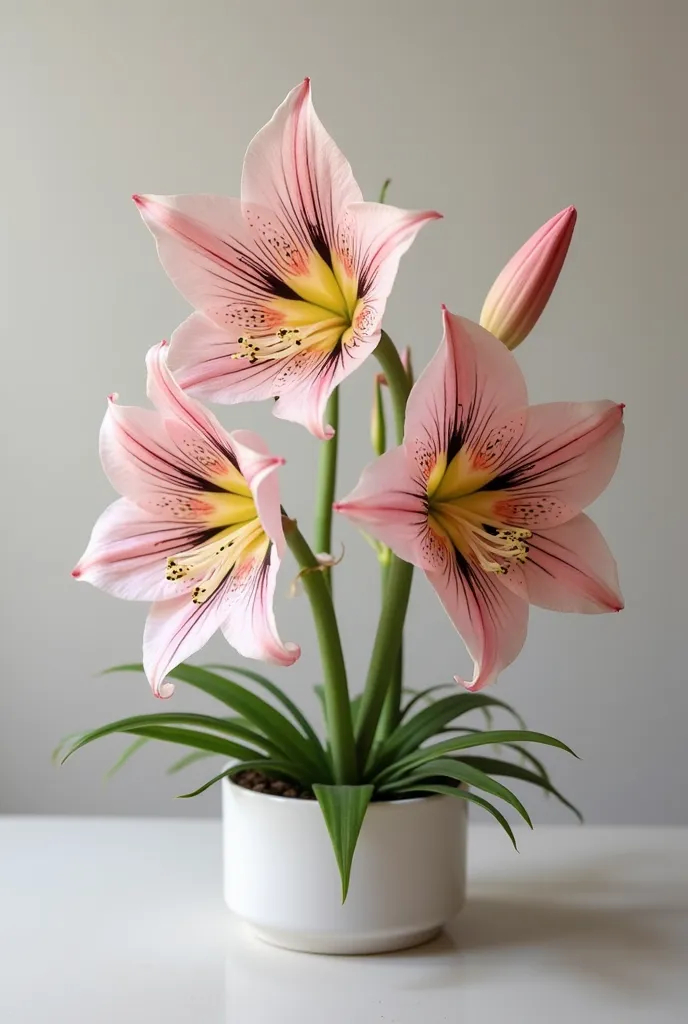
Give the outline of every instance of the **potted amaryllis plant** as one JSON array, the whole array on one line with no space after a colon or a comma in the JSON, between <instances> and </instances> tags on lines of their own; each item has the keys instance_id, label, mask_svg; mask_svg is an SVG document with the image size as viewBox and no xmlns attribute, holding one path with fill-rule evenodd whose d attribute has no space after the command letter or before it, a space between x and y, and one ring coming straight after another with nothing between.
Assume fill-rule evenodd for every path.
<instances>
[{"instance_id":1,"label":"potted amaryllis plant","mask_svg":"<svg viewBox=\"0 0 688 1024\"><path fill-rule=\"evenodd\" d=\"M364 200L348 164L314 114L308 80L293 90L247 149L239 200L212 196L134 197L169 276L195 310L166 343L151 348L147 358L149 410L123 406L111 395L99 439L103 468L121 497L100 518L74 576L126 599L153 601L144 631L143 662L117 669L145 672L156 696L169 697L177 680L199 689L219 703L215 715L167 711L121 720L71 739L66 755L102 736L121 732L135 736L122 761L151 739L189 748L175 769L210 756L221 760L206 785L223 784L227 903L270 942L315 952L371 952L411 945L429 937L461 907L464 891L466 806L473 802L488 811L514 840L509 823L493 800L507 804L530 823L521 801L499 778L523 780L562 800L532 745L570 749L558 739L528 730L508 705L483 691L520 652L526 633L529 603L563 611L604 612L622 608L614 561L597 528L582 510L605 488L617 464L622 435L622 406L608 401L529 406L524 379L511 350L529 333L549 298L565 258L576 217L571 207L553 218L512 258L490 291L478 325L442 309L444 339L417 382L380 323L401 256L434 212L415 213ZM321 653L325 735L320 735L282 686L245 667L187 663L219 628L237 653L285 668L298 660L300 649L279 637L272 606L278 570L289 547L312 609ZM382 569L381 613L365 685L348 679L333 598L332 509L350 518L373 541ZM303 425L322 442L314 538L309 543L280 499L278 478L282 462L233 410L229 433L202 403L205 398L226 404L272 399L274 415ZM474 659L473 678L455 683L403 680L403 633L414 567L422 569ZM336 501L338 386L372 353L380 363L373 420L376 457L349 496ZM383 385L390 396L397 445L386 450Z\"/></svg>"}]
</instances>

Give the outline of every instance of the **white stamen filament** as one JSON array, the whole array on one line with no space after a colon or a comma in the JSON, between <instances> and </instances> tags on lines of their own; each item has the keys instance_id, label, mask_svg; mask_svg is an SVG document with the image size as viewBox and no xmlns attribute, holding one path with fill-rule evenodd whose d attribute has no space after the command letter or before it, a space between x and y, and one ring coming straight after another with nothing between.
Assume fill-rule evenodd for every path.
<instances>
[{"instance_id":1,"label":"white stamen filament","mask_svg":"<svg viewBox=\"0 0 688 1024\"><path fill-rule=\"evenodd\" d=\"M348 326L347 322L341 317L334 317L305 327L281 328L272 335L261 337L256 337L246 334L236 340L241 350L231 356L235 359L247 359L250 364L289 357L301 351L317 348L329 349L334 347Z\"/></svg>"},{"instance_id":2,"label":"white stamen filament","mask_svg":"<svg viewBox=\"0 0 688 1024\"><path fill-rule=\"evenodd\" d=\"M531 531L490 520L491 517L477 514L461 505L460 501L454 502L443 502L431 507L431 516L446 533L451 541L465 556L470 557L485 571L501 574L505 574L508 568L502 562L512 560L520 564L525 564L528 553L528 546L526 542L532 535ZM486 527L497 530L493 535Z\"/></svg>"},{"instance_id":3,"label":"white stamen filament","mask_svg":"<svg viewBox=\"0 0 688 1024\"><path fill-rule=\"evenodd\" d=\"M255 550L267 541L261 522L257 517L248 522L229 528L221 533L210 542L168 559L166 578L170 581L175 581L189 577L198 581L191 594L194 604L201 604L213 594L235 566L245 558L251 549Z\"/></svg>"}]
</instances>

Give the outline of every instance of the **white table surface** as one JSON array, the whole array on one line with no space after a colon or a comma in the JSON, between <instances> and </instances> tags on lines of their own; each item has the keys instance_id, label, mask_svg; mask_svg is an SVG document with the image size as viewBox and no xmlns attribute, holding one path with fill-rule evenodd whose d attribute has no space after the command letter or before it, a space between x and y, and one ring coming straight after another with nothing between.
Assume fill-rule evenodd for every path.
<instances>
[{"instance_id":1,"label":"white table surface","mask_svg":"<svg viewBox=\"0 0 688 1024\"><path fill-rule=\"evenodd\" d=\"M0 817L0 1023L5 1024L310 1024L541 1024L637 1024L678 1024L688 1021L688 829L623 829L540 827L532 834L519 829L521 854L514 853L499 829L471 825L468 906L445 935L419 950L370 958L330 958L291 953L265 946L242 931L224 908L221 892L220 827L216 821Z\"/></svg>"}]
</instances>

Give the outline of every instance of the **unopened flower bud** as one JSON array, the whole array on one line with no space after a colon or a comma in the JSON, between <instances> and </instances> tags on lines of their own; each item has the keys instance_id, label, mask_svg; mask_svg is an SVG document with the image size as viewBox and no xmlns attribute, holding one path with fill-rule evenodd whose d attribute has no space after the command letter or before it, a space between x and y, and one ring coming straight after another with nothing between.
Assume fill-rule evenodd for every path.
<instances>
[{"instance_id":1,"label":"unopened flower bud","mask_svg":"<svg viewBox=\"0 0 688 1024\"><path fill-rule=\"evenodd\" d=\"M513 349L527 337L547 305L565 260L577 218L576 209L572 206L561 211L540 228L518 251L503 269L489 291L480 316L480 324L503 342L508 349Z\"/></svg>"}]
</instances>

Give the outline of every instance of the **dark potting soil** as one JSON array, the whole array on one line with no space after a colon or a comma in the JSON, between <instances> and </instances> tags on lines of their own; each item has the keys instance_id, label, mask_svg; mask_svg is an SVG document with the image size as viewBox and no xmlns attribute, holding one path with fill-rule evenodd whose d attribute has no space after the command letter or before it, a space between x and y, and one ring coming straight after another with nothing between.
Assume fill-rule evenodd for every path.
<instances>
[{"instance_id":1,"label":"dark potting soil","mask_svg":"<svg viewBox=\"0 0 688 1024\"><path fill-rule=\"evenodd\" d=\"M269 795L297 799L306 799L311 800L315 799L313 792L294 781L275 778L269 776L258 770L243 770L232 776L232 781L243 788Z\"/></svg>"}]
</instances>

